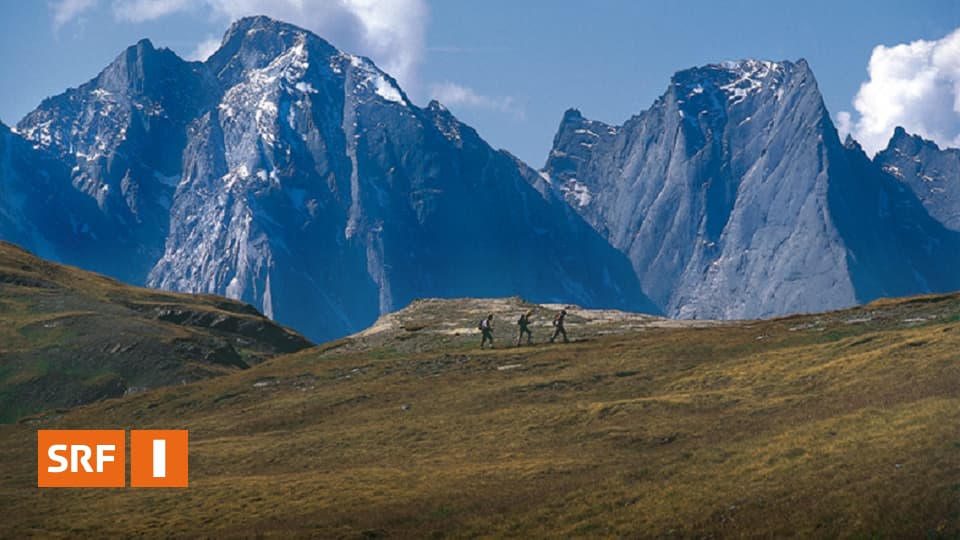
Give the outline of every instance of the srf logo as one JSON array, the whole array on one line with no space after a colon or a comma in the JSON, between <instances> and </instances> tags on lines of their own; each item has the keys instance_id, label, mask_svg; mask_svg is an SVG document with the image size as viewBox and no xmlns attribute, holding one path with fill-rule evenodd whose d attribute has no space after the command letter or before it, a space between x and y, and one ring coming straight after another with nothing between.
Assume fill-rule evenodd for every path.
<instances>
[{"instance_id":1,"label":"srf logo","mask_svg":"<svg viewBox=\"0 0 960 540\"><path fill-rule=\"evenodd\" d=\"M131 487L188 487L188 430L131 430L131 474L130 483Z\"/></svg>"},{"instance_id":2,"label":"srf logo","mask_svg":"<svg viewBox=\"0 0 960 540\"><path fill-rule=\"evenodd\" d=\"M125 487L125 432L121 430L39 430L38 435L38 487Z\"/></svg>"},{"instance_id":3,"label":"srf logo","mask_svg":"<svg viewBox=\"0 0 960 540\"><path fill-rule=\"evenodd\" d=\"M121 430L39 430L38 435L38 487L126 487L125 444L125 432ZM130 454L131 468L131 487L188 487L188 432L184 430L132 430Z\"/></svg>"}]
</instances>

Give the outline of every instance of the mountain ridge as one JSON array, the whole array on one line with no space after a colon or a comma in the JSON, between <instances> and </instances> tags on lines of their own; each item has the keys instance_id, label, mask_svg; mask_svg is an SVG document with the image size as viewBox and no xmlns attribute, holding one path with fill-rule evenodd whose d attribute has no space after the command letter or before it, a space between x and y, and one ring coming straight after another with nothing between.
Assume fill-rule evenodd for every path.
<instances>
[{"instance_id":1,"label":"mountain ridge","mask_svg":"<svg viewBox=\"0 0 960 540\"><path fill-rule=\"evenodd\" d=\"M952 148L941 148L935 143L919 136L908 134L904 128L897 127L887 147L876 155L874 160L880 168L909 187L914 194L918 197L933 217L952 230L960 230L960 149Z\"/></svg>"},{"instance_id":2,"label":"mountain ridge","mask_svg":"<svg viewBox=\"0 0 960 540\"><path fill-rule=\"evenodd\" d=\"M869 160L841 144L807 62L744 61L715 64L681 71L673 76L666 92L649 108L616 127L584 118L577 110L565 112L543 172L569 204L616 247L629 256L645 290L669 316L685 318L757 318L846 307L887 295L942 291L960 288L960 281L948 275L960 238L928 216L926 210ZM928 251L937 243L944 261ZM901 249L909 253L909 263L897 255Z\"/></svg>"},{"instance_id":3,"label":"mountain ridge","mask_svg":"<svg viewBox=\"0 0 960 540\"><path fill-rule=\"evenodd\" d=\"M132 282L181 291L219 293L257 305L263 312L322 341L363 329L378 316L425 296L488 296L523 294L531 299L654 311L624 259L559 199L530 185L537 173L506 153L495 150L441 106L415 107L395 81L368 59L343 52L309 31L262 16L240 19L226 31L220 49L203 63L187 62L144 41L127 49L103 72L85 85L48 100L18 124L18 130L30 141L76 160L70 182L95 201L106 220L122 233L112 249L132 255L129 269L108 268L110 274ZM189 100L169 80L188 80Z\"/></svg>"}]
</instances>

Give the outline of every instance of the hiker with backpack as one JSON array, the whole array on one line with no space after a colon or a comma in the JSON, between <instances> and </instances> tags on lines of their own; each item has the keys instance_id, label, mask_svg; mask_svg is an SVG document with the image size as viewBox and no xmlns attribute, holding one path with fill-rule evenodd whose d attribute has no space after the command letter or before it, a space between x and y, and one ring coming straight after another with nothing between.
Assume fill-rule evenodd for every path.
<instances>
[{"instance_id":1,"label":"hiker with backpack","mask_svg":"<svg viewBox=\"0 0 960 540\"><path fill-rule=\"evenodd\" d=\"M562 310L554 316L553 325L555 327L555 331L552 337L549 339L552 344L558 336L562 334L564 343L569 343L569 342L564 326L564 320L567 313L565 310Z\"/></svg>"},{"instance_id":2,"label":"hiker with backpack","mask_svg":"<svg viewBox=\"0 0 960 540\"><path fill-rule=\"evenodd\" d=\"M482 350L489 339L491 349L494 348L493 328L492 324L493 318L493 314L489 314L487 318L481 320L477 327L482 333L481 348Z\"/></svg>"},{"instance_id":3,"label":"hiker with backpack","mask_svg":"<svg viewBox=\"0 0 960 540\"><path fill-rule=\"evenodd\" d=\"M534 310L530 309L525 313L521 315L517 322L519 329L519 333L516 342L516 346L520 346L524 333L527 333L527 345L532 345L532 334L529 328L530 318Z\"/></svg>"}]
</instances>

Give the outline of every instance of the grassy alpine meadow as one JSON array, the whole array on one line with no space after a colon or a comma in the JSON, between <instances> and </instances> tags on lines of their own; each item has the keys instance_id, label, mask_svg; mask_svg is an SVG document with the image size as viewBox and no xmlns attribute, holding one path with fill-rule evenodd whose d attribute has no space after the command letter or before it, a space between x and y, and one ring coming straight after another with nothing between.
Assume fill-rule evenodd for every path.
<instances>
[{"instance_id":1,"label":"grassy alpine meadow","mask_svg":"<svg viewBox=\"0 0 960 540\"><path fill-rule=\"evenodd\" d=\"M43 260L12 244L0 241L0 422L12 422L26 415L53 408L68 408L94 401L234 372L278 354L313 346L306 338L267 319L248 305L216 296L172 293L133 287L93 273Z\"/></svg>"},{"instance_id":2,"label":"grassy alpine meadow","mask_svg":"<svg viewBox=\"0 0 960 540\"><path fill-rule=\"evenodd\" d=\"M499 316L498 349L480 351L471 323L486 305L478 300L420 302L378 324L378 330L284 356L223 376L86 405L64 413L44 412L0 428L1 498L4 508L0 536L12 538L94 536L401 538L520 537L526 538L767 537L834 538L957 538L960 527L960 295L943 295L881 301L848 311L722 324L690 324L650 319L648 326L620 325L616 316L590 321L587 312L572 311L567 326L572 344L546 344L549 308L542 308L533 346L505 346L516 326ZM190 487L186 489L37 489L36 484L36 430L70 427L190 429ZM505 316L526 306L498 303Z\"/></svg>"}]
</instances>

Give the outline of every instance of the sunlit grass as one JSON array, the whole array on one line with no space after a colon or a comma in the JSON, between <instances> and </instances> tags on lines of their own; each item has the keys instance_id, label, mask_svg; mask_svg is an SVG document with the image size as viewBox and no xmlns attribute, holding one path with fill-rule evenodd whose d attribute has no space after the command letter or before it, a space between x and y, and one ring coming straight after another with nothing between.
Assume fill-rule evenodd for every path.
<instances>
[{"instance_id":1,"label":"sunlit grass","mask_svg":"<svg viewBox=\"0 0 960 540\"><path fill-rule=\"evenodd\" d=\"M707 328L653 328L563 345L478 350L471 335L450 340L451 347L412 353L388 338L365 350L362 340L329 345L278 358L227 376L82 407L53 421L0 428L0 461L5 465L0 496L8 508L0 536L102 535L389 537L740 537L862 538L955 537L960 534L960 331L960 297L943 296L879 303L849 311ZM162 427L191 429L191 487L186 490L39 490L35 488L35 429L68 426Z\"/></svg>"}]
</instances>

